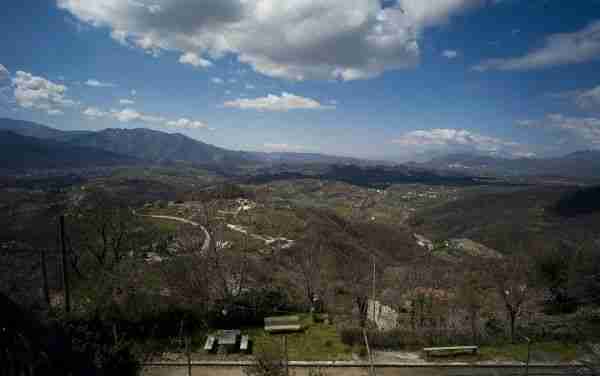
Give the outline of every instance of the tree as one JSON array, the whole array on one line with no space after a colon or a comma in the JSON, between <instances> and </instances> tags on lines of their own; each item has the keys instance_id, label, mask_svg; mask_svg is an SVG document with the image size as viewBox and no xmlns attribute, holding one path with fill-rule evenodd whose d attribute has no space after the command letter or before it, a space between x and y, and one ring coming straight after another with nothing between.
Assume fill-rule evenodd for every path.
<instances>
[{"instance_id":1,"label":"tree","mask_svg":"<svg viewBox=\"0 0 600 376\"><path fill-rule=\"evenodd\" d=\"M81 268L86 266L89 271L110 271L125 259L140 252L153 250L154 244L162 244L158 241L158 233L143 225L140 218L134 214L133 210L124 203L105 192L93 192L87 196L76 206L72 210L67 219L71 228L68 234L71 247L75 252L71 252L73 266L80 277L87 277Z\"/></svg>"},{"instance_id":2,"label":"tree","mask_svg":"<svg viewBox=\"0 0 600 376\"><path fill-rule=\"evenodd\" d=\"M516 324L523 311L524 307L531 295L531 270L529 261L525 257L516 255L517 256L511 256L498 262L489 264L494 268L490 271L494 277L495 287L503 305L509 322L509 332L512 343L516 343Z\"/></svg>"},{"instance_id":3,"label":"tree","mask_svg":"<svg viewBox=\"0 0 600 376\"><path fill-rule=\"evenodd\" d=\"M286 356L282 347L272 343L262 348L254 357L253 364L244 368L244 373L248 376L286 376L287 365Z\"/></svg>"},{"instance_id":4,"label":"tree","mask_svg":"<svg viewBox=\"0 0 600 376\"><path fill-rule=\"evenodd\" d=\"M458 292L457 296L457 300L462 308L467 312L470 329L473 343L476 344L479 342L479 324L481 313L486 301L486 287L484 283L484 276L477 270L470 269L472 270L467 270L461 278L457 287Z\"/></svg>"},{"instance_id":5,"label":"tree","mask_svg":"<svg viewBox=\"0 0 600 376\"><path fill-rule=\"evenodd\" d=\"M291 249L287 252L288 260L287 267L295 282L303 292L305 301L311 312L313 312L318 308L315 306L317 298L322 302L326 295L327 285L325 282L326 277L324 274L325 262L325 250L322 238L318 232L310 232L311 239L307 239Z\"/></svg>"}]
</instances>

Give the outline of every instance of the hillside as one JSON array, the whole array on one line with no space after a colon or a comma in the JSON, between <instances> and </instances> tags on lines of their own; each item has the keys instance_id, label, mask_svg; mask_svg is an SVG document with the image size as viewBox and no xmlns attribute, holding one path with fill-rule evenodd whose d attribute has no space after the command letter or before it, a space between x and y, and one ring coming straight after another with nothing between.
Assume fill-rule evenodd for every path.
<instances>
[{"instance_id":1,"label":"hillside","mask_svg":"<svg viewBox=\"0 0 600 376\"><path fill-rule=\"evenodd\" d=\"M349 164L372 164L373 162L352 158L326 155L315 153L257 152L235 151L222 148L199 141L178 133L174 134L144 128L132 129L120 129L112 128L99 131L65 131L26 121L5 118L0 120L0 130L10 131L27 137L64 142L77 146L99 149L136 158L150 163L183 162L225 168L234 168L253 166L269 166L285 164L295 165L314 164Z\"/></svg>"},{"instance_id":2,"label":"hillside","mask_svg":"<svg viewBox=\"0 0 600 376\"><path fill-rule=\"evenodd\" d=\"M44 140L36 138L23 136L9 131L0 131L0 169L12 170L75 168L98 166L113 166L139 163L138 159L98 149L76 146L52 140Z\"/></svg>"},{"instance_id":3,"label":"hillside","mask_svg":"<svg viewBox=\"0 0 600 376\"><path fill-rule=\"evenodd\" d=\"M64 142L67 142L77 137L80 137L84 135L94 133L90 131L63 131L43 125L27 121L4 118L0 118L0 131L10 131L24 136L47 140L52 140Z\"/></svg>"},{"instance_id":4,"label":"hillside","mask_svg":"<svg viewBox=\"0 0 600 376\"><path fill-rule=\"evenodd\" d=\"M582 240L600 241L600 217L598 213L564 217L557 214L554 209L557 203L570 196L571 188L536 187L496 191L492 190L478 194L468 195L461 199L430 209L418 212L411 221L414 231L430 237L435 241L442 241L453 238L468 238L506 254L525 250L533 254L538 250L555 248L565 244L581 244Z\"/></svg>"},{"instance_id":5,"label":"hillside","mask_svg":"<svg viewBox=\"0 0 600 376\"><path fill-rule=\"evenodd\" d=\"M244 165L250 162L244 153L224 149L192 139L180 134L170 134L154 130L138 128L140 129L108 129L81 136L72 140L71 143L81 146L92 147L138 158L151 162L182 161L201 164L236 165Z\"/></svg>"},{"instance_id":6,"label":"hillside","mask_svg":"<svg viewBox=\"0 0 600 376\"><path fill-rule=\"evenodd\" d=\"M442 157L435 158L428 162L416 164L415 165L433 169L459 172L477 175L498 176L556 176L576 178L600 178L600 151L589 150L572 153L565 156L545 159L535 158L525 158L511 159L469 154L453 154Z\"/></svg>"}]
</instances>

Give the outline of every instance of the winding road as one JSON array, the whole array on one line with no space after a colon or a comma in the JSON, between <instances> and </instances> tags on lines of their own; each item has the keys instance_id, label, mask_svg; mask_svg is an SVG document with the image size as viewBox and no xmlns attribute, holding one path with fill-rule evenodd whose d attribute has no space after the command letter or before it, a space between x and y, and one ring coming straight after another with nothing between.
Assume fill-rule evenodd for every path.
<instances>
[{"instance_id":1,"label":"winding road","mask_svg":"<svg viewBox=\"0 0 600 376\"><path fill-rule=\"evenodd\" d=\"M205 237L204 242L202 248L202 252L205 252L209 250L211 240L211 236L207 229L202 225L198 223L184 218L171 216L159 215L139 215L142 217L146 217L158 219L163 219L176 221L192 225L194 227L200 227L204 233Z\"/></svg>"}]
</instances>

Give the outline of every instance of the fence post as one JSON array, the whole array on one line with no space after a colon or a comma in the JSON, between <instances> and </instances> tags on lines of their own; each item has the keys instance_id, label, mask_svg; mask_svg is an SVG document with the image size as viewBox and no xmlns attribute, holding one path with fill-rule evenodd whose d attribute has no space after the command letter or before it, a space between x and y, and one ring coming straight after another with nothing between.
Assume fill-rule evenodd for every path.
<instances>
[{"instance_id":1,"label":"fence post","mask_svg":"<svg viewBox=\"0 0 600 376\"><path fill-rule=\"evenodd\" d=\"M64 290L64 294L65 310L68 314L71 310L70 299L70 293L68 273L68 269L65 234L65 219L64 215L60 215L60 231L62 264L63 284Z\"/></svg>"}]
</instances>

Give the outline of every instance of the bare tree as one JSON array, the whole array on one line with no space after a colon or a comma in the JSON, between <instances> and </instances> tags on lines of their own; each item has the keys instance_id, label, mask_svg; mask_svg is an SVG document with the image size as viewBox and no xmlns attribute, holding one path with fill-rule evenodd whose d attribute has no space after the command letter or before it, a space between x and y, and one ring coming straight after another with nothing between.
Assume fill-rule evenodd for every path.
<instances>
[{"instance_id":1,"label":"bare tree","mask_svg":"<svg viewBox=\"0 0 600 376\"><path fill-rule=\"evenodd\" d=\"M274 344L270 344L259 351L254 357L253 364L244 368L245 375L250 376L286 376L287 365L286 362L286 355L281 347Z\"/></svg>"},{"instance_id":2,"label":"bare tree","mask_svg":"<svg viewBox=\"0 0 600 376\"><path fill-rule=\"evenodd\" d=\"M523 311L524 307L531 295L530 276L530 269L528 260L523 257L516 256L512 256L500 261L490 264L493 268L490 274L494 276L494 281L496 289L506 312L509 323L509 332L512 343L516 342L516 324Z\"/></svg>"},{"instance_id":3,"label":"bare tree","mask_svg":"<svg viewBox=\"0 0 600 376\"><path fill-rule=\"evenodd\" d=\"M302 291L307 304L310 308L311 312L315 311L317 307L315 305L317 298L322 301L326 295L326 286L324 273L325 253L323 242L318 233L311 235L315 237L308 241L301 243L288 252L289 260L288 266L293 278L297 283Z\"/></svg>"},{"instance_id":4,"label":"bare tree","mask_svg":"<svg viewBox=\"0 0 600 376\"><path fill-rule=\"evenodd\" d=\"M67 236L72 246L78 254L73 257L78 262L88 262L92 264L87 267L109 271L130 255L147 248L151 247L155 240L156 233L146 231L140 220L130 208L105 193L94 193L72 210L69 221L72 225L72 229Z\"/></svg>"}]
</instances>

